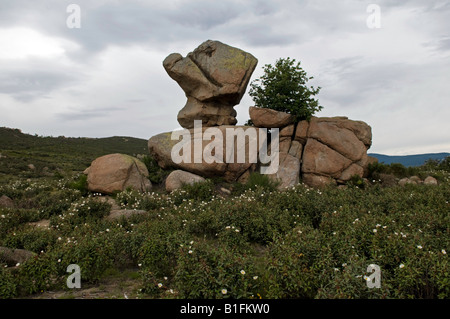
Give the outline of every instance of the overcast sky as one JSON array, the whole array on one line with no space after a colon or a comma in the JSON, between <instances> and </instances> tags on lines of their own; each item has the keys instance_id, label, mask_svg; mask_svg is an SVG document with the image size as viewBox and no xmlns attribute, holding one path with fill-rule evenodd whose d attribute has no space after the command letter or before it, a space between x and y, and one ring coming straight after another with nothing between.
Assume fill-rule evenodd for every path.
<instances>
[{"instance_id":1,"label":"overcast sky","mask_svg":"<svg viewBox=\"0 0 450 319\"><path fill-rule=\"evenodd\" d=\"M48 136L87 137L130 136L147 139L156 134L178 128L177 114L187 101L183 91L165 72L162 62L169 53L178 52L184 56L208 39L217 40L253 54L259 61L251 80L260 77L264 64L272 64L280 57L290 57L299 61L306 72L315 78L309 84L323 87L318 97L323 109L317 116L345 116L355 120L363 120L372 127L373 143L369 152L400 155L434 152L450 152L450 17L450 1L427 0L403 1L398 0L370 1L355 0L275 1L254 0L238 1L181 1L35 0L5 1L0 1L0 126L19 128L26 133ZM239 125L248 119L248 107L254 105L248 91L236 108ZM68 28L67 21L73 12L66 8L74 2L81 10L80 28ZM368 4L379 5L381 28L369 28L366 20L372 21L374 11L367 11Z\"/></svg>"}]
</instances>

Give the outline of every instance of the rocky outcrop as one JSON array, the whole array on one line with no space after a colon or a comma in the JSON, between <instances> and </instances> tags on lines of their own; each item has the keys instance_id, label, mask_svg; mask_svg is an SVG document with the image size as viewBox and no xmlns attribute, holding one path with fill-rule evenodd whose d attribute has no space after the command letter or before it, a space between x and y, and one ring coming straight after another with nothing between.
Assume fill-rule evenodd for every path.
<instances>
[{"instance_id":1,"label":"rocky outcrop","mask_svg":"<svg viewBox=\"0 0 450 319\"><path fill-rule=\"evenodd\" d=\"M187 103L178 115L179 124L186 129L182 132L169 132L156 135L150 138L148 144L149 152L163 169L174 168L205 177L221 176L227 181L245 182L253 171L266 167L268 163L261 159L262 145L266 145L268 152L262 158L279 161L275 170L264 171L270 178L279 182L280 188L295 186L300 180L311 186L318 187L329 184L344 184L355 175L362 177L368 175L368 165L375 160L366 154L372 142L372 134L370 126L363 122L350 120L346 117L319 118L314 116L310 121L294 122L294 115L265 108L249 107L250 118L254 126L236 126L236 113L233 106L239 103L258 60L248 53L217 41L208 40L185 57L177 53L170 54L164 61L163 65L169 76L177 82L186 94ZM181 181L175 179L177 172L165 183L169 190L179 187ZM231 129L240 132L229 140L226 135ZM266 140L258 133L271 130L271 134ZM243 143L236 143L239 136L248 134ZM196 119L202 124L201 129L195 127ZM274 143L277 132L278 128L278 147ZM244 154L240 161L237 157L239 153ZM210 132L211 127L215 127L217 131ZM205 159L205 154L209 155L209 160ZM267 146L267 140L273 144Z\"/></svg>"},{"instance_id":2,"label":"rocky outcrop","mask_svg":"<svg viewBox=\"0 0 450 319\"><path fill-rule=\"evenodd\" d=\"M257 64L257 59L247 52L216 41L207 40L185 57L178 53L172 53L163 61L163 65L169 76L177 82L186 94L187 102L183 109L178 113L178 123L185 128L194 128L194 120L202 120L204 126L233 125L237 123L236 112L233 107L239 103L245 91L251 76Z\"/></svg>"},{"instance_id":3,"label":"rocky outcrop","mask_svg":"<svg viewBox=\"0 0 450 319\"><path fill-rule=\"evenodd\" d=\"M116 191L122 191L129 187L145 192L151 189L151 183L148 177L148 171L145 165L140 161L138 159L128 155L116 153L103 156L94 160L88 170L87 180L88 184L88 189L93 192L97 192L105 194L111 194Z\"/></svg>"},{"instance_id":4,"label":"rocky outcrop","mask_svg":"<svg viewBox=\"0 0 450 319\"><path fill-rule=\"evenodd\" d=\"M194 183L198 183L205 182L205 179L201 176L184 171L180 170L175 170L168 175L165 182L165 187L166 191L170 192L177 189L181 188L184 185L193 185Z\"/></svg>"}]
</instances>

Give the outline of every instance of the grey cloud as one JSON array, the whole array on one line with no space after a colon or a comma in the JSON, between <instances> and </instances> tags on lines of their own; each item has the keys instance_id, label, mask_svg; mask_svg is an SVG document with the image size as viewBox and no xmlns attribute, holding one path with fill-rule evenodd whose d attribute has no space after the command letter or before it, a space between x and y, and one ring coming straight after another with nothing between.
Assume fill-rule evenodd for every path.
<instances>
[{"instance_id":1,"label":"grey cloud","mask_svg":"<svg viewBox=\"0 0 450 319\"><path fill-rule=\"evenodd\" d=\"M10 70L0 74L0 93L9 94L20 101L29 102L35 98L44 97L50 92L65 86L75 81L75 78L66 74L52 71L28 70Z\"/></svg>"},{"instance_id":2,"label":"grey cloud","mask_svg":"<svg viewBox=\"0 0 450 319\"><path fill-rule=\"evenodd\" d=\"M101 117L109 117L113 112L124 110L124 107L104 107L98 108L94 107L91 109L87 109L79 107L71 107L68 111L55 114L55 117L60 120L75 121L81 121L88 120Z\"/></svg>"}]
</instances>

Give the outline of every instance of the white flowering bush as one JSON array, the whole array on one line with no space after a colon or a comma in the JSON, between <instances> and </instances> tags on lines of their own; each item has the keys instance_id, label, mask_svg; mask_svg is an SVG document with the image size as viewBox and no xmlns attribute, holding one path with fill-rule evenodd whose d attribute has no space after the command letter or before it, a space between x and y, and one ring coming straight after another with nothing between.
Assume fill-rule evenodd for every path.
<instances>
[{"instance_id":1,"label":"white flowering bush","mask_svg":"<svg viewBox=\"0 0 450 319\"><path fill-rule=\"evenodd\" d=\"M64 287L68 265L74 263L81 267L83 283L97 284L108 273L131 269L140 280L141 296L153 298L450 298L450 267L447 253L450 248L450 183L444 177L438 186L418 185L384 187L376 183L364 187L313 189L301 184L281 192L256 185L250 189L228 186L236 191L228 195L215 190L220 188L210 182L183 188L171 193L160 191L145 193L129 190L115 194L116 203L122 208L144 210L145 214L117 220L105 219L112 206L94 198L100 194L84 194L68 186L68 180L36 180L11 182L0 185L0 191L12 197L16 204L15 208L0 208L0 246L32 250L37 256L15 267L0 263L0 298L11 298ZM367 288L367 267L372 263L381 268L381 288ZM50 218L50 229L37 228L28 223Z\"/></svg>"}]
</instances>

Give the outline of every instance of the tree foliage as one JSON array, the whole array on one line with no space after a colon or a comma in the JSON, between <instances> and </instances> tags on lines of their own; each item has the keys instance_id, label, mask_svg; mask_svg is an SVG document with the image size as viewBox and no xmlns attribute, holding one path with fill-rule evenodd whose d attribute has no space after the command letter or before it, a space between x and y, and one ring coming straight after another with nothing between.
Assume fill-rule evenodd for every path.
<instances>
[{"instance_id":1,"label":"tree foliage","mask_svg":"<svg viewBox=\"0 0 450 319\"><path fill-rule=\"evenodd\" d=\"M260 78L253 81L250 85L249 94L253 99L257 107L268 108L288 113L295 116L296 121L309 120L314 113L321 110L322 108L314 97L319 93L321 87L314 88L313 86L307 86L307 82L313 78L308 76L297 61L288 57L287 59L281 58L277 60L274 66L267 64L263 67L264 73Z\"/></svg>"}]
</instances>

